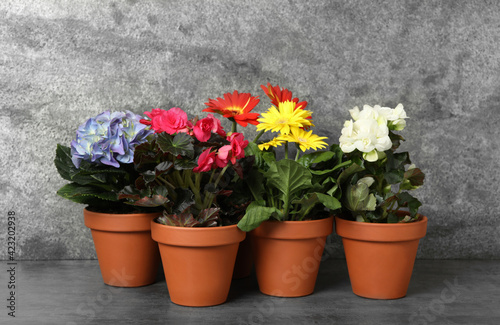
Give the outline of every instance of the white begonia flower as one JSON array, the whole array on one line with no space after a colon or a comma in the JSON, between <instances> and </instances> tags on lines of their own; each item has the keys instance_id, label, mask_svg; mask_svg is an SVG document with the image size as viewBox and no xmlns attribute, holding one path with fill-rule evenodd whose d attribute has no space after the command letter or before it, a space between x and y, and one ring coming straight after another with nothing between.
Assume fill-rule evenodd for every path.
<instances>
[{"instance_id":1,"label":"white begonia flower","mask_svg":"<svg viewBox=\"0 0 500 325\"><path fill-rule=\"evenodd\" d=\"M356 121L359 117L360 112L358 107L356 105L353 109L349 110L349 112L353 120Z\"/></svg>"},{"instance_id":2,"label":"white begonia flower","mask_svg":"<svg viewBox=\"0 0 500 325\"><path fill-rule=\"evenodd\" d=\"M393 130L399 131L404 129L406 125L406 121L404 119L408 118L402 104L398 104L394 109L387 107L379 107L379 114L383 115L387 119L389 128Z\"/></svg>"},{"instance_id":3,"label":"white begonia flower","mask_svg":"<svg viewBox=\"0 0 500 325\"><path fill-rule=\"evenodd\" d=\"M341 131L341 135L339 139L340 147L343 152L348 153L353 151L357 148L354 144L356 137L353 133L354 132L353 127L354 125L352 120L349 120L345 121L343 129Z\"/></svg>"},{"instance_id":4,"label":"white begonia flower","mask_svg":"<svg viewBox=\"0 0 500 325\"><path fill-rule=\"evenodd\" d=\"M374 150L380 151L382 152L391 148L392 146L392 142L389 137L389 130L387 125L380 125L375 119L360 119L354 122L350 121L346 121L342 130L342 134L339 140L341 151L348 153L353 151L356 149L364 153L371 153L367 160L374 161L378 159L378 155Z\"/></svg>"},{"instance_id":5,"label":"white begonia flower","mask_svg":"<svg viewBox=\"0 0 500 325\"><path fill-rule=\"evenodd\" d=\"M371 119L378 120L376 119L380 116L379 115L376 108L368 105L365 105L364 104L363 109L359 114L359 118L357 119Z\"/></svg>"},{"instance_id":6,"label":"white begonia flower","mask_svg":"<svg viewBox=\"0 0 500 325\"><path fill-rule=\"evenodd\" d=\"M342 130L342 134L339 140L341 150L346 153L352 152L356 149L364 153L363 155L366 160L373 162L383 157L381 154L392 147L392 142L389 136L389 130L386 117L379 113L380 106L372 107L365 104L361 113L357 107L353 108L350 112L354 120L346 121Z\"/></svg>"}]
</instances>

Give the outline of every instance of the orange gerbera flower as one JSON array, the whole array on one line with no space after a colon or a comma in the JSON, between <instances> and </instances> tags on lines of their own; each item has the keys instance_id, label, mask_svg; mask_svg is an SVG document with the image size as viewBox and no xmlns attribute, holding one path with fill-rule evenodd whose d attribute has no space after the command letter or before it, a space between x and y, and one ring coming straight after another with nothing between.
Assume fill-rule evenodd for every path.
<instances>
[{"instance_id":1,"label":"orange gerbera flower","mask_svg":"<svg viewBox=\"0 0 500 325\"><path fill-rule=\"evenodd\" d=\"M299 102L299 98L293 98L292 92L285 88L282 89L277 85L273 87L270 83L267 83L267 87L263 85L260 86L266 94L271 100L271 103L277 107L278 107L280 102L293 101L296 105L296 109L305 109L308 103L305 101Z\"/></svg>"},{"instance_id":2,"label":"orange gerbera flower","mask_svg":"<svg viewBox=\"0 0 500 325\"><path fill-rule=\"evenodd\" d=\"M249 113L260 101L258 96L253 97L250 93L239 93L235 90L233 94L229 93L223 94L224 98L210 99L208 103L204 103L209 107L203 110L205 112L210 112L220 114L227 118L232 119L237 123L245 127L249 124L258 125L257 118L259 118L259 113Z\"/></svg>"}]
</instances>

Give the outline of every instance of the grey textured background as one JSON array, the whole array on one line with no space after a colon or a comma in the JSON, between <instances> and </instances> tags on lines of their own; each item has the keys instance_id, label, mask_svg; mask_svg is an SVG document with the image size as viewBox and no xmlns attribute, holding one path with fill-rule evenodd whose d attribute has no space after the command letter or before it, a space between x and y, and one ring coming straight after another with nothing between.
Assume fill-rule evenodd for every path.
<instances>
[{"instance_id":1,"label":"grey textured background","mask_svg":"<svg viewBox=\"0 0 500 325\"><path fill-rule=\"evenodd\" d=\"M410 118L403 134L407 139L403 147L411 152L413 161L427 173L426 185L417 193L423 204L422 213L429 217L428 235L421 242L418 258L500 258L499 149L500 51L500 4L495 1L265 1L138 1L2 0L0 4L0 134L1 230L6 233L5 217L11 209L17 216L17 259L79 259L95 257L90 231L83 224L82 207L56 196L55 191L64 184L53 165L56 143L69 144L79 123L105 110L132 110L138 114L156 107L167 108L178 106L193 114L200 113L204 102L235 89L261 96L261 102L255 110L260 113L270 106L259 86L268 82L286 87L302 100L307 100L316 123L316 133L329 136L329 143L337 142L343 122L352 106L365 104L392 106L402 102ZM333 236L331 246L334 257L342 257L338 239ZM1 234L1 247L6 247L6 235ZM251 137L255 128L251 126L244 132ZM0 258L6 258L6 249L0 249Z\"/></svg>"}]
</instances>

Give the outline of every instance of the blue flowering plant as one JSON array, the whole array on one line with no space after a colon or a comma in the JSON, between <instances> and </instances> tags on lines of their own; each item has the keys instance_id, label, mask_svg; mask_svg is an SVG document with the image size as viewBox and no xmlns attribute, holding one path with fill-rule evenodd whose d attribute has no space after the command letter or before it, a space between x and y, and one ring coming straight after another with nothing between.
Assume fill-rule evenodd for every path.
<instances>
[{"instance_id":1,"label":"blue flowering plant","mask_svg":"<svg viewBox=\"0 0 500 325\"><path fill-rule=\"evenodd\" d=\"M70 147L58 144L54 162L57 169L62 178L71 182L58 189L57 194L74 202L87 204L89 209L94 211L116 213L127 213L139 209L124 203L118 196L120 191L127 186L133 186L139 175L133 166L134 149L139 145L147 141L148 137L154 133L149 126L139 123L142 117L129 111L123 112L114 112L106 111L89 119L78 127L75 138L71 143Z\"/></svg>"}]
</instances>

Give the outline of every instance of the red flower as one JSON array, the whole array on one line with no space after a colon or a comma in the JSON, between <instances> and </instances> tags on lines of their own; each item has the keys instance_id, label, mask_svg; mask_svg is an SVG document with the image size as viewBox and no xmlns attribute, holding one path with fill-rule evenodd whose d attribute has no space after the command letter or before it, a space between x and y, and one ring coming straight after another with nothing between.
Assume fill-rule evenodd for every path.
<instances>
[{"instance_id":1,"label":"red flower","mask_svg":"<svg viewBox=\"0 0 500 325\"><path fill-rule=\"evenodd\" d=\"M231 162L234 164L236 161L236 159L240 159L245 157L245 153L244 150L247 146L249 142L247 139L246 141L242 133L233 132L227 139L231 142L231 151L232 155Z\"/></svg>"},{"instance_id":2,"label":"red flower","mask_svg":"<svg viewBox=\"0 0 500 325\"><path fill-rule=\"evenodd\" d=\"M154 109L150 112L143 113L148 116L151 120L142 119L140 122L147 125L151 125L151 128L157 133L165 132L169 134L182 133L187 133L192 126L192 123L188 121L187 114L180 108L175 107L168 110L158 109L159 108Z\"/></svg>"},{"instance_id":3,"label":"red flower","mask_svg":"<svg viewBox=\"0 0 500 325\"><path fill-rule=\"evenodd\" d=\"M217 153L215 162L218 167L223 168L227 165L230 159L231 147L231 145L227 145L220 147Z\"/></svg>"},{"instance_id":4,"label":"red flower","mask_svg":"<svg viewBox=\"0 0 500 325\"><path fill-rule=\"evenodd\" d=\"M210 171L213 167L215 164L216 155L215 152L211 152L211 148L209 148L202 152L198 159L198 166L193 169L193 172L197 173L202 172Z\"/></svg>"},{"instance_id":5,"label":"red flower","mask_svg":"<svg viewBox=\"0 0 500 325\"><path fill-rule=\"evenodd\" d=\"M226 134L221 125L221 122L210 113L207 117L197 121L193 129L193 132L195 136L199 141L204 142L208 141L211 137L211 133L214 132L225 138Z\"/></svg>"},{"instance_id":6,"label":"red flower","mask_svg":"<svg viewBox=\"0 0 500 325\"><path fill-rule=\"evenodd\" d=\"M219 148L216 158L216 162L215 160L217 166L222 168L226 166L230 160L234 165L237 159L245 158L244 148L249 144L248 140L245 140L243 134L235 132L226 139L232 143Z\"/></svg>"},{"instance_id":7,"label":"red flower","mask_svg":"<svg viewBox=\"0 0 500 325\"><path fill-rule=\"evenodd\" d=\"M296 102L296 109L305 109L308 103L305 101L299 102L299 98L293 98L292 92L285 88L282 89L277 85L273 87L270 83L267 83L267 87L263 85L260 86L266 94L271 100L271 103L277 107L278 107L280 102L291 101Z\"/></svg>"},{"instance_id":8,"label":"red flower","mask_svg":"<svg viewBox=\"0 0 500 325\"><path fill-rule=\"evenodd\" d=\"M139 122L145 125L152 125L152 121L158 117L159 116L163 114L164 110L158 108L154 108L151 112L144 112L144 114L148 116L152 120L142 119Z\"/></svg>"},{"instance_id":9,"label":"red flower","mask_svg":"<svg viewBox=\"0 0 500 325\"><path fill-rule=\"evenodd\" d=\"M257 119L260 115L257 113L249 113L259 102L258 96L252 97L250 93L239 93L235 90L233 94L229 93L224 94L224 98L210 99L208 103L204 103L209 107L202 111L220 114L227 118L232 119L244 127L249 123L254 125L258 125Z\"/></svg>"}]
</instances>

